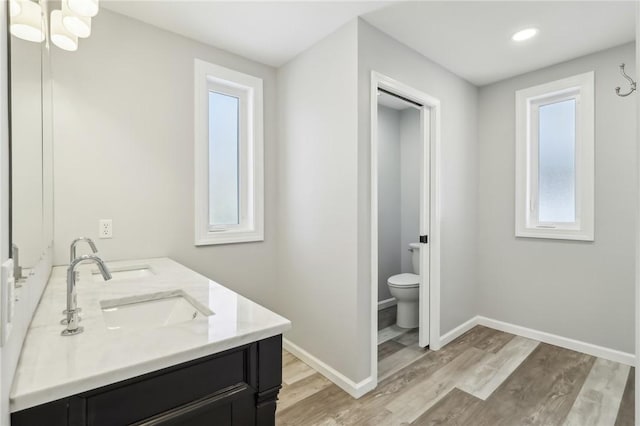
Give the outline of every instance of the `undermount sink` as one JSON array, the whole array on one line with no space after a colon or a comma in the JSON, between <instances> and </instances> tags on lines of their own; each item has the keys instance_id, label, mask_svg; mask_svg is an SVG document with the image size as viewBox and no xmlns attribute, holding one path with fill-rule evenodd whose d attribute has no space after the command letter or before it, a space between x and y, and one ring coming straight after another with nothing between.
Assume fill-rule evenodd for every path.
<instances>
[{"instance_id":1,"label":"undermount sink","mask_svg":"<svg viewBox=\"0 0 640 426\"><path fill-rule=\"evenodd\" d=\"M112 279L116 280L121 279L136 279L149 277L155 275L155 274L149 265L131 265L133 266L113 267L109 267L112 277ZM92 269L92 277L94 281L102 282L103 279L98 269Z\"/></svg>"},{"instance_id":2,"label":"undermount sink","mask_svg":"<svg viewBox=\"0 0 640 426\"><path fill-rule=\"evenodd\" d=\"M111 330L126 329L154 328L191 321L199 317L205 317L215 315L212 311L182 290L172 290L163 292L100 301L101 307L107 328Z\"/></svg>"}]
</instances>

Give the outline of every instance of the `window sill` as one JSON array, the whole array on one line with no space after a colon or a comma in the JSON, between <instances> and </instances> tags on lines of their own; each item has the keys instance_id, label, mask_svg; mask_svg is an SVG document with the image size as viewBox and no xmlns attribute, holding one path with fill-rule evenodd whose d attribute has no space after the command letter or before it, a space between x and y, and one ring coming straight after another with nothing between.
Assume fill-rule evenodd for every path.
<instances>
[{"instance_id":1,"label":"window sill","mask_svg":"<svg viewBox=\"0 0 640 426\"><path fill-rule=\"evenodd\" d=\"M550 239L568 240L585 241L594 241L594 237L593 232L582 230L559 229L557 228L553 229L545 228L527 228L516 230L515 237Z\"/></svg>"},{"instance_id":2,"label":"window sill","mask_svg":"<svg viewBox=\"0 0 640 426\"><path fill-rule=\"evenodd\" d=\"M251 242L257 242L264 241L264 236L263 232L254 230L230 230L228 231L224 231L208 232L204 234L196 236L195 246L200 246L224 244L244 243Z\"/></svg>"}]
</instances>

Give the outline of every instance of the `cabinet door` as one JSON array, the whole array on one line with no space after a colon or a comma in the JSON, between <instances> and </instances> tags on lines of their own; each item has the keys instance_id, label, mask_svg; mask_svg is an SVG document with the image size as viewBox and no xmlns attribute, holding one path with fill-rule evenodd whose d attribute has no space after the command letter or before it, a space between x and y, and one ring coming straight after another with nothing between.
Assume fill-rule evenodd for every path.
<instances>
[{"instance_id":1,"label":"cabinet door","mask_svg":"<svg viewBox=\"0 0 640 426\"><path fill-rule=\"evenodd\" d=\"M183 425L196 426L210 426L255 425L255 408L253 391L245 385L239 385L219 394L196 401L174 409L137 423L133 426L179 426Z\"/></svg>"}]
</instances>

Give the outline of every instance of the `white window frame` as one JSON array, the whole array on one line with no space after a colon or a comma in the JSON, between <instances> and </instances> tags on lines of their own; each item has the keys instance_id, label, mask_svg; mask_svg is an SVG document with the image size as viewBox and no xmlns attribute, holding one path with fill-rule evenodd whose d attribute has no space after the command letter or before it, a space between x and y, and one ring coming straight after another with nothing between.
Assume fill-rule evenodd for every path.
<instances>
[{"instance_id":1,"label":"white window frame","mask_svg":"<svg viewBox=\"0 0 640 426\"><path fill-rule=\"evenodd\" d=\"M259 78L197 59L194 59L194 87L195 141L194 145L195 193L195 246L263 241L264 237L263 112L263 80ZM226 94L240 99L239 120L239 225L209 226L209 95L210 91Z\"/></svg>"},{"instance_id":2,"label":"white window frame","mask_svg":"<svg viewBox=\"0 0 640 426\"><path fill-rule=\"evenodd\" d=\"M587 73L516 91L516 153L515 236L520 237L594 241L594 189L595 167L594 119L595 115L594 96L594 72ZM576 104L576 129L575 154L576 182L575 186L576 214L576 221L572 223L559 223L539 222L537 197L538 191L538 115L540 106L575 98Z\"/></svg>"}]
</instances>

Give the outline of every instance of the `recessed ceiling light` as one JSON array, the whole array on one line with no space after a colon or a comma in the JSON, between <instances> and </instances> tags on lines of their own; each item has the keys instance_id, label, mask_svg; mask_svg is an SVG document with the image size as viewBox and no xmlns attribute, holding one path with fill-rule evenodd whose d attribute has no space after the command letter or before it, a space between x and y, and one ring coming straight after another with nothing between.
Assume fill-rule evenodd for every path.
<instances>
[{"instance_id":1,"label":"recessed ceiling light","mask_svg":"<svg viewBox=\"0 0 640 426\"><path fill-rule=\"evenodd\" d=\"M538 34L538 29L534 28L528 28L517 32L512 36L512 40L513 40L518 42L527 40L533 37Z\"/></svg>"}]
</instances>

